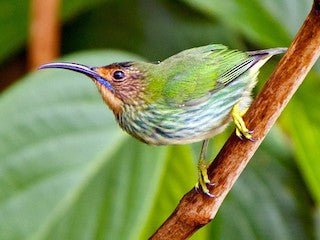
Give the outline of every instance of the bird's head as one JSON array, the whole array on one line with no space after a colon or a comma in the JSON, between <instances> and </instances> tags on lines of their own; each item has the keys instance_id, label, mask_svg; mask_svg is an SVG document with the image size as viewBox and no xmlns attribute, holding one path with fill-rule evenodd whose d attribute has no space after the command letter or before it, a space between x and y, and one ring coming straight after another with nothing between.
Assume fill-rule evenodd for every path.
<instances>
[{"instance_id":1,"label":"bird's head","mask_svg":"<svg viewBox=\"0 0 320 240\"><path fill-rule=\"evenodd\" d=\"M121 113L124 104L139 104L139 100L141 100L141 96L144 89L144 73L139 70L140 68L136 66L131 62L114 63L106 66L98 67L92 67L84 65L73 63L59 62L51 63L45 64L39 67L39 69L58 68L70 70L84 74L92 79L98 88L101 94L103 99L112 111L117 115Z\"/></svg>"}]
</instances>

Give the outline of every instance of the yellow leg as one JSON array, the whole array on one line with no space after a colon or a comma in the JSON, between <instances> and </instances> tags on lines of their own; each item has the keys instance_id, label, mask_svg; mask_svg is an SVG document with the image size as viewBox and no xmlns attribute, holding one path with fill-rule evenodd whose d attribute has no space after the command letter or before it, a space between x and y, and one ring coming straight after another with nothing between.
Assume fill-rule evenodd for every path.
<instances>
[{"instance_id":1,"label":"yellow leg","mask_svg":"<svg viewBox=\"0 0 320 240\"><path fill-rule=\"evenodd\" d=\"M198 182L195 187L195 188L197 191L200 187L202 191L205 194L210 197L215 197L214 195L210 193L208 187L207 189L207 184L212 185L214 184L211 184L207 174L207 169L209 164L205 161L206 157L207 148L208 146L209 140L204 140L202 145L199 159L198 164Z\"/></svg>"},{"instance_id":2,"label":"yellow leg","mask_svg":"<svg viewBox=\"0 0 320 240\"><path fill-rule=\"evenodd\" d=\"M251 131L249 131L245 124L242 117L245 113L247 109L245 111L241 111L238 104L236 104L232 109L231 114L236 127L236 135L240 138L242 139L244 136L246 139L253 140L252 138Z\"/></svg>"}]
</instances>

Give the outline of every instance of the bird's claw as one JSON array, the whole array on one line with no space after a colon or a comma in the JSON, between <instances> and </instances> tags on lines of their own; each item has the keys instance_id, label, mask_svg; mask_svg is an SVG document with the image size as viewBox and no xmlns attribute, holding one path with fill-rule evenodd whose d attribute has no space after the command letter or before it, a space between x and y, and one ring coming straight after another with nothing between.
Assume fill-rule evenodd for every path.
<instances>
[{"instance_id":1,"label":"bird's claw","mask_svg":"<svg viewBox=\"0 0 320 240\"><path fill-rule=\"evenodd\" d=\"M255 140L252 136L253 131L254 132L253 130L249 130L245 128L246 129L239 129L237 126L236 129L236 133L237 137L241 139L242 140L244 140L244 138L250 141L254 142Z\"/></svg>"},{"instance_id":2,"label":"bird's claw","mask_svg":"<svg viewBox=\"0 0 320 240\"><path fill-rule=\"evenodd\" d=\"M242 117L245 114L239 110L239 107L237 103L233 108L231 114L236 127L236 135L242 140L244 138L251 141L254 141L252 135L254 131L247 128L244 121Z\"/></svg>"},{"instance_id":3,"label":"bird's claw","mask_svg":"<svg viewBox=\"0 0 320 240\"><path fill-rule=\"evenodd\" d=\"M207 186L207 185L212 186L216 185L214 184L216 183L211 183L208 177L207 172L207 164L203 161L205 160L201 160L199 161L198 174L198 182L195 186L195 190L199 193L200 191L210 198L214 198L217 197L213 194L211 194Z\"/></svg>"},{"instance_id":4,"label":"bird's claw","mask_svg":"<svg viewBox=\"0 0 320 240\"><path fill-rule=\"evenodd\" d=\"M197 183L194 188L197 193L201 193L206 195L207 196L211 198L215 198L217 196L215 195L210 193L207 187L205 186L204 188L201 184L199 187L199 183ZM212 186L216 184L211 184L211 183L207 185L209 185Z\"/></svg>"}]
</instances>

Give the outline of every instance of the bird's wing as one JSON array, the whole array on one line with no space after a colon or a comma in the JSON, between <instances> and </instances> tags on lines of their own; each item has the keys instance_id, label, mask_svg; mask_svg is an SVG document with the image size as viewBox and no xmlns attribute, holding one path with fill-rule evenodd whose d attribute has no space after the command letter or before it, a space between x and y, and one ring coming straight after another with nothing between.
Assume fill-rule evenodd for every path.
<instances>
[{"instance_id":1,"label":"bird's wing","mask_svg":"<svg viewBox=\"0 0 320 240\"><path fill-rule=\"evenodd\" d=\"M232 50L228 50L225 46L219 45L208 45L208 46L191 49L182 52L164 61L162 64L169 67L165 70L169 75L163 90L163 95L164 99L168 104L181 106L204 100L209 97L212 93L217 91L233 81L246 71L254 64L255 58L250 56L246 53Z\"/></svg>"}]
</instances>

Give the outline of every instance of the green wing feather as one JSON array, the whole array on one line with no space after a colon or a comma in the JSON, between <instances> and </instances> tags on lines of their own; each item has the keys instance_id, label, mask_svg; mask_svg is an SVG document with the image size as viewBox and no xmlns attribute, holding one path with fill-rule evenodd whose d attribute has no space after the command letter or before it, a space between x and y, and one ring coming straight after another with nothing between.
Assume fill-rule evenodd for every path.
<instances>
[{"instance_id":1,"label":"green wing feather","mask_svg":"<svg viewBox=\"0 0 320 240\"><path fill-rule=\"evenodd\" d=\"M157 88L163 90L159 93L162 100L169 104L178 105L183 105L202 98L214 91L222 87L235 79L248 69L251 59L247 53L233 50L228 50L226 46L214 44L202 47L195 48L183 51L163 61L159 66L165 78L158 77L162 80L163 86ZM162 75L160 72L158 76Z\"/></svg>"}]
</instances>

